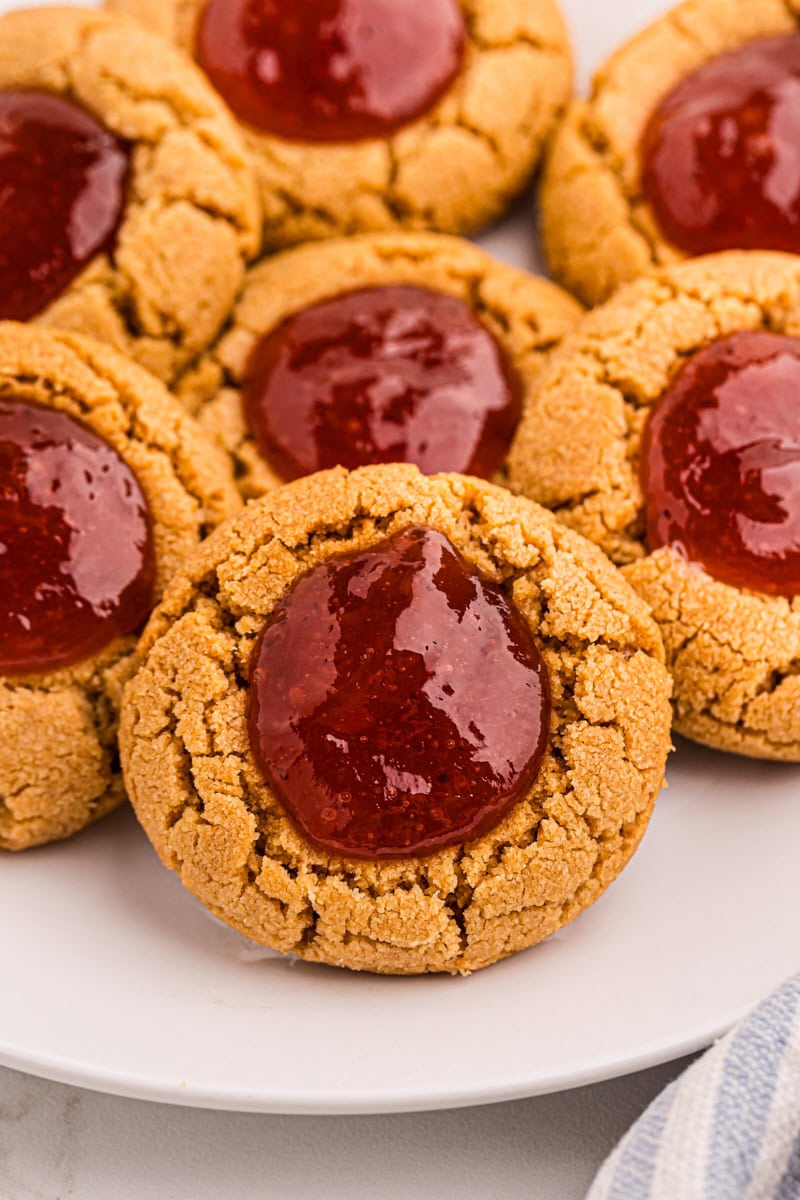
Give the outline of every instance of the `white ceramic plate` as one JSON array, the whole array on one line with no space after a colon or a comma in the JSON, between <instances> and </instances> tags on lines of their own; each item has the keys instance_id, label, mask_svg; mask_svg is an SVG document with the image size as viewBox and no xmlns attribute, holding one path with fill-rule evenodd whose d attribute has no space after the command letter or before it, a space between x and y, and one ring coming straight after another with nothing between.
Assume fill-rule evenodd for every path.
<instances>
[{"instance_id":1,"label":"white ceramic plate","mask_svg":"<svg viewBox=\"0 0 800 1200\"><path fill-rule=\"evenodd\" d=\"M121 811L71 842L0 860L0 912L4 916L0 960L0 1063L54 1079L129 1096L217 1108L290 1113L378 1112L457 1106L531 1095L607 1078L678 1056L708 1043L786 975L800 968L800 869L800 769L739 761L682 744L670 764L669 782L640 853L624 875L595 907L548 943L468 978L393 979L354 975L282 959L249 943L211 918L159 864L130 813ZM566 0L581 63L590 66L665 4L646 0ZM494 252L524 266L536 266L536 252L528 213L523 210L483 240Z\"/></svg>"},{"instance_id":2,"label":"white ceramic plate","mask_svg":"<svg viewBox=\"0 0 800 1200\"><path fill-rule=\"evenodd\" d=\"M546 944L469 977L379 978L298 963L259 949L213 920L158 862L129 811L116 814L70 843L1 859L0 912L4 913L0 999L0 1063L60 1080L130 1096L218 1108L297 1113L400 1111L502 1100L586 1083L669 1059L708 1042L800 964L799 919L800 768L741 762L681 743L670 767L670 781L641 850L627 871L596 906Z\"/></svg>"}]
</instances>

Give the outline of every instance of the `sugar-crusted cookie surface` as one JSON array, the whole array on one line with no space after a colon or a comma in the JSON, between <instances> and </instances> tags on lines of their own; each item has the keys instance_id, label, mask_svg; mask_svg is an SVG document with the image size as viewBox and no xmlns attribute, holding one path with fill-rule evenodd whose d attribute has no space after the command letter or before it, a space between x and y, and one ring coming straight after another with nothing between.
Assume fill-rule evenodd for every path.
<instances>
[{"instance_id":1,"label":"sugar-crusted cookie surface","mask_svg":"<svg viewBox=\"0 0 800 1200\"><path fill-rule=\"evenodd\" d=\"M629 860L643 834L662 781L669 740L669 684L659 634L645 607L603 555L537 506L489 484L457 475L428 478L407 465L321 472L272 493L215 532L177 575L144 634L141 668L126 690L120 733L127 791L162 860L215 914L255 940L312 961L386 973L467 972L536 943L564 925L595 900ZM501 584L534 633L549 668L553 700L551 745L533 788L487 836L426 858L376 862L334 856L310 844L292 825L255 767L247 733L248 673L252 648L277 602L300 573L343 552L368 548L417 523L442 531L471 564Z\"/></svg>"},{"instance_id":2,"label":"sugar-crusted cookie surface","mask_svg":"<svg viewBox=\"0 0 800 1200\"><path fill-rule=\"evenodd\" d=\"M529 177L538 160L544 142L569 96L572 76L571 56L565 26L554 0L461 0L466 20L467 46L464 64L454 84L430 112L385 140L319 145L283 140L242 127L255 165L264 204L266 246L276 249L307 240L401 227L466 233L498 217ZM107 7L130 14L191 53L203 0L107 0Z\"/></svg>"},{"instance_id":3,"label":"sugar-crusted cookie surface","mask_svg":"<svg viewBox=\"0 0 800 1200\"><path fill-rule=\"evenodd\" d=\"M139 367L100 344L80 337L12 323L0 323L0 397L11 395L60 410L81 421L111 446L134 472L146 497L153 522L159 595L181 561L214 526L240 506L223 453L210 443L165 388ZM116 744L117 716L122 686L131 673L136 635L117 639L94 657L49 674L0 678L0 848L19 849L68 836L119 804L124 797Z\"/></svg>"},{"instance_id":4,"label":"sugar-crusted cookie surface","mask_svg":"<svg viewBox=\"0 0 800 1200\"><path fill-rule=\"evenodd\" d=\"M573 100L553 139L539 196L544 247L555 278L591 306L602 302L620 285L656 267L681 260L685 255L664 238L642 193L640 144L646 125L656 105L677 84L708 61L755 38L799 31L800 5L796 0L749 0L745 3L732 3L728 0L687 0L651 24L612 55L596 73L588 100Z\"/></svg>"},{"instance_id":5,"label":"sugar-crusted cookie surface","mask_svg":"<svg viewBox=\"0 0 800 1200\"><path fill-rule=\"evenodd\" d=\"M800 597L768 596L723 584L664 548L648 554L639 470L641 435L649 413L688 356L723 337L744 330L768 330L797 337L800 332L800 258L764 252L735 252L686 261L631 284L580 323L543 373L518 431L509 459L510 486L554 510L561 519L602 547L651 606L661 628L675 685L676 729L687 736L716 747L765 758L800 760Z\"/></svg>"},{"instance_id":6,"label":"sugar-crusted cookie surface","mask_svg":"<svg viewBox=\"0 0 800 1200\"><path fill-rule=\"evenodd\" d=\"M290 250L261 262L250 271L222 337L177 384L177 392L207 431L219 439L234 461L236 478L245 498L257 497L282 482L260 454L242 413L241 391L249 358L258 340L291 315L319 301L356 289L389 284L414 284L461 298L496 338L521 383L523 403L547 354L577 322L583 310L569 295L550 282L502 264L466 240L441 235L396 233L334 239Z\"/></svg>"},{"instance_id":7,"label":"sugar-crusted cookie surface","mask_svg":"<svg viewBox=\"0 0 800 1200\"><path fill-rule=\"evenodd\" d=\"M67 290L40 315L40 322L97 337L131 356L167 382L213 339L240 285L246 261L259 249L260 213L255 186L240 135L225 108L197 68L135 21L78 8L22 10L0 18L0 88L43 89L78 103L131 147L131 170L127 198L114 252L97 256Z\"/></svg>"}]
</instances>

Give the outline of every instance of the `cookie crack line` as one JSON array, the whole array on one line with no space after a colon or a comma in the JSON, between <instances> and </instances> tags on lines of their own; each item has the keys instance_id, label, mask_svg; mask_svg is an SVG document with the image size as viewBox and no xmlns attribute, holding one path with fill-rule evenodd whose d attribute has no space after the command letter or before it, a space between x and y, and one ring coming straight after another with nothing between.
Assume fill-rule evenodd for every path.
<instances>
[{"instance_id":1,"label":"cookie crack line","mask_svg":"<svg viewBox=\"0 0 800 1200\"><path fill-rule=\"evenodd\" d=\"M680 7L669 11L663 17L664 21L691 47L698 49L705 55L708 50L707 44L685 24Z\"/></svg>"},{"instance_id":2,"label":"cookie crack line","mask_svg":"<svg viewBox=\"0 0 800 1200\"><path fill-rule=\"evenodd\" d=\"M529 32L520 31L516 34L504 39L490 40L480 37L473 29L470 33L470 40L480 53L486 53L495 50L511 49L525 45L530 46L533 50L549 56L556 56L571 63L571 57L563 43L552 42Z\"/></svg>"},{"instance_id":3,"label":"cookie crack line","mask_svg":"<svg viewBox=\"0 0 800 1200\"><path fill-rule=\"evenodd\" d=\"M174 121L171 129L165 129L157 136L149 136L143 132L137 132L134 143L156 147L172 129L179 128L191 134L196 140L205 145L235 173L242 173L245 169L244 159L233 159L227 153L223 142L210 136L209 130L198 124L198 120L216 120L220 115L210 111L199 111L186 115L174 102L174 98L160 91L138 93L131 90L118 74L105 67L99 67L97 73L117 90L136 103L156 102L169 109ZM59 63L68 84L62 93L82 107L86 104L80 85L75 80L72 54ZM246 226L231 212L201 204L195 199L188 195L180 201L189 204L213 217L224 221L240 232L246 232ZM88 31L79 41L79 48L83 48L106 33L109 26L101 25ZM104 114L98 112L98 116L102 119Z\"/></svg>"},{"instance_id":4,"label":"cookie crack line","mask_svg":"<svg viewBox=\"0 0 800 1200\"><path fill-rule=\"evenodd\" d=\"M771 664L767 658L756 658L745 654L735 646L719 637L712 627L708 626L694 631L690 634L676 647L672 656L675 661L690 653L698 639L707 638L714 642L719 648L728 651L745 665L761 669L765 679L748 694L742 698L740 706L743 710L759 696L772 696L780 687L782 683L800 673L800 658L795 657L785 666ZM717 705L728 695L741 687L741 680L734 675L710 702L710 706ZM719 725L726 725L732 728L743 728L741 720L727 721L711 713L710 707L694 710L698 712L707 711ZM776 745L787 744L775 741Z\"/></svg>"},{"instance_id":5,"label":"cookie crack line","mask_svg":"<svg viewBox=\"0 0 800 1200\"><path fill-rule=\"evenodd\" d=\"M354 217L342 224L342 216L323 206L317 197L313 204L304 203L300 198L302 191L302 180L297 180L298 194L293 191L288 181L270 180L270 201L280 200L290 216L297 218L311 216L325 224L332 232L330 236L357 235L364 232ZM393 190L402 160L396 153L394 144L390 141L380 146L389 156L389 167L385 178L361 181L360 185L366 194L382 202L386 208L400 222L409 215L405 208L393 194ZM284 173L286 165L268 139L257 139L258 153L277 171ZM265 229L274 232L281 227L280 217L265 215ZM251 143L257 141L253 134L246 135ZM278 252L292 247L285 245L278 248ZM270 238L266 236L265 242L271 246Z\"/></svg>"},{"instance_id":6,"label":"cookie crack line","mask_svg":"<svg viewBox=\"0 0 800 1200\"><path fill-rule=\"evenodd\" d=\"M278 530L270 538L292 555L299 555L302 562L316 560L319 544L337 540L344 544L352 542L354 533L353 526L361 521L371 522L374 518L368 511L368 503L361 496L360 501L362 512L345 528L323 528L316 530L304 541L283 537ZM498 583L508 599L513 602L512 587L520 578L539 575L546 578L541 557L536 564L518 569L516 574L509 577L498 553L496 542L480 535L486 519L481 515L471 526L484 552L490 560ZM379 534L395 528L402 528L415 520L413 508L397 509L373 531ZM623 643L606 635L599 635L595 638L584 637L580 642L584 647L597 646L634 651L638 648L633 640ZM218 597L216 603L223 615L235 624L245 616L261 618L262 614L252 609L245 612L235 612L219 602ZM446 476L439 479L448 488L454 505L460 504L461 499L455 487ZM551 648L562 644L555 636L548 637L539 631L536 637ZM596 590L600 593L598 585L588 568L584 568ZM614 607L615 614L625 616L622 608ZM522 527L512 527L517 530L522 538Z\"/></svg>"},{"instance_id":7,"label":"cookie crack line","mask_svg":"<svg viewBox=\"0 0 800 1200\"><path fill-rule=\"evenodd\" d=\"M600 173L605 172L612 178L623 202L625 211L592 247L611 241L618 230L626 228L643 242L650 260L650 269L662 265L661 248L662 244L655 231L640 215L644 205L644 199L641 193L629 187L625 179L624 166L612 153L606 137L590 124L591 118L590 109L595 100L594 94L585 104L589 110L580 124L576 126L578 134L585 146L596 158ZM558 179L559 186L588 174L595 174L595 170L584 163L577 163ZM553 137L559 137L558 128ZM587 299L587 295L582 295L582 299Z\"/></svg>"},{"instance_id":8,"label":"cookie crack line","mask_svg":"<svg viewBox=\"0 0 800 1200\"><path fill-rule=\"evenodd\" d=\"M372 468L356 473L331 471L247 508L203 562L178 577L145 638L139 676L127 687L123 720L123 755L132 801L162 857L212 910L250 936L311 959L382 971L469 970L546 935L596 897L598 884L590 882L598 857L605 858L603 886L616 874L633 849L624 822L632 810L643 827L662 780L657 735L636 746L626 705L593 721L579 707L577 666L582 646L601 646L601 655L581 683L592 710L592 670L613 672L617 688L629 677L621 664L641 658L630 679L642 679L656 722L663 720L666 757L669 710L655 631L629 591L608 590L593 551L586 559L543 511L531 506L524 522L502 508L525 503L486 483L452 477L424 478L410 468ZM565 634L541 633L541 646L557 673L553 742L540 792L535 787L507 813L498 832L421 860L410 858L377 865L316 849L295 830L275 796L260 781L247 750L241 714L246 710L247 679L239 670L278 597L310 562L325 562L344 548L360 549L411 523L429 523L455 538L455 545L510 595L527 577L532 586L522 611L537 628L558 611L544 585L554 569L585 578L586 598L600 591L604 615L584 630L581 606L564 608ZM579 783L599 745L614 745L619 780L604 799ZM172 635L185 650L184 668L209 684L187 692L162 638ZM541 886L509 884L509 863L525 862L529 877L541 855ZM172 799L151 776L159 761L168 765ZM331 488L317 506L308 490ZM282 504L289 494L299 498L295 512ZM563 749L560 739L570 731L574 744ZM220 743L215 737L225 723L229 731ZM345 935L362 940L348 950ZM416 935L426 921L430 939Z\"/></svg>"},{"instance_id":9,"label":"cookie crack line","mask_svg":"<svg viewBox=\"0 0 800 1200\"><path fill-rule=\"evenodd\" d=\"M743 653L734 643L722 638L714 628L709 626L694 630L676 645L675 650L676 655L691 647L698 638L707 637L714 642L719 648L727 650L741 659L743 663L755 666L767 664L767 660L762 657L756 657ZM782 673L787 676L796 673L794 668L800 665L800 659L794 655ZM680 617L680 606L670 614L671 621L678 621ZM748 592L749 595L760 596L760 593ZM776 666L771 668L772 671L782 671ZM703 571L698 566L697 571Z\"/></svg>"},{"instance_id":10,"label":"cookie crack line","mask_svg":"<svg viewBox=\"0 0 800 1200\"><path fill-rule=\"evenodd\" d=\"M644 202L641 193L631 190L625 181L623 164L613 156L607 140L600 131L591 128L588 115L579 128L581 135L589 148L599 158L601 166L612 175L626 204L626 216L621 224L627 224L631 231L643 239L648 249L652 268L661 265L658 251L659 241L652 229L646 223L639 220L637 214ZM587 173L587 168L575 167L575 175Z\"/></svg>"},{"instance_id":11,"label":"cookie crack line","mask_svg":"<svg viewBox=\"0 0 800 1200\"><path fill-rule=\"evenodd\" d=\"M181 719L170 705L169 720L139 740L150 743L161 741L166 733L182 757L185 778L195 781L200 763L225 761L233 757L229 752L210 750L203 753L192 751L179 731ZM356 891L378 899L387 898L403 888L395 883L383 888L368 884L358 870L345 867L346 856L335 865L330 862L307 864L307 870L344 883ZM274 809L254 808L249 801L249 789L246 783L246 760L241 758L239 786L221 794L239 802L257 821L256 842L266 837L276 821L285 822L287 818L279 801L273 797ZM474 888L463 875L463 863L470 854L470 842L456 847L456 856L447 866L457 875L457 886L441 901L458 917L459 927L469 911ZM492 858L498 867L508 852L515 849L527 849L537 844L542 825L547 820L568 835L575 833L547 808L537 809L536 819L523 836L510 837L493 847ZM629 739L619 720L588 720L582 716L577 726L617 730L625 739L625 752L620 761L640 770L630 754ZM277 841L271 840L269 859L296 873L296 851ZM205 803L193 782L187 804L173 815L165 828L172 829L180 822L185 812L190 809L203 817ZM585 811L574 814L591 842L605 841ZM567 761L563 759L566 789L555 794L555 799L568 803L577 798ZM162 681L161 688L177 702L181 699L181 690ZM460 889L469 890L470 903L459 902L455 895ZM426 861L412 858L397 861L403 864L420 863L424 872ZM517 802L535 807L533 794ZM557 758L564 758L555 742L550 750ZM176 854L176 861L183 867L186 858ZM206 710L212 710L216 701L210 701ZM423 880L418 878L415 882L424 889ZM213 828L213 823L204 819L204 824ZM226 670L218 658L216 665ZM209 733L209 742L213 742L213 735ZM230 682L233 673L226 673ZM262 850L260 858L268 857Z\"/></svg>"},{"instance_id":12,"label":"cookie crack line","mask_svg":"<svg viewBox=\"0 0 800 1200\"><path fill-rule=\"evenodd\" d=\"M335 233L376 231L392 224L413 228L426 224L460 233L491 221L511 193L519 190L541 155L542 144L567 99L572 65L567 35L551 0L541 0L541 14L515 20L503 18L495 35L481 28L481 12L462 4L466 30L464 63L447 89L425 113L392 132L385 143L373 138L321 148L241 125L264 199L266 236L269 247L283 247ZM176 0L169 0L167 21L159 20L145 3L138 6L138 16L191 53L189 21L173 21ZM338 170L348 176L334 202L331 198L330 178ZM110 7L137 15L136 0L116 0ZM436 188L437 173L445 186ZM455 171L446 171L448 159ZM512 69L503 71L506 59Z\"/></svg>"},{"instance_id":13,"label":"cookie crack line","mask_svg":"<svg viewBox=\"0 0 800 1200\"><path fill-rule=\"evenodd\" d=\"M766 729L748 724L745 719L735 722L723 720L712 711L714 705L720 702L725 697L721 696L709 704L687 711L679 710L676 719L676 732L693 740L698 740L694 732L698 724L706 721L715 728L722 731L734 731L742 741L752 739L767 746L778 755L785 754L787 748L795 743L794 739L781 740L770 736ZM747 709L752 701L758 697L754 696L743 704L743 708ZM712 743L704 743L716 748Z\"/></svg>"}]
</instances>

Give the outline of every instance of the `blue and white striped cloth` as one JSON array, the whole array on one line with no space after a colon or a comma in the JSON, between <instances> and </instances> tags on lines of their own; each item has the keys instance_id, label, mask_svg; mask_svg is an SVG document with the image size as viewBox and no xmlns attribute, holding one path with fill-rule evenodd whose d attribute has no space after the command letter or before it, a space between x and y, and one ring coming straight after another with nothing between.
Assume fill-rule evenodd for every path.
<instances>
[{"instance_id":1,"label":"blue and white striped cloth","mask_svg":"<svg viewBox=\"0 0 800 1200\"><path fill-rule=\"evenodd\" d=\"M747 1019L695 1062L654 1101L605 1162L586 1200L798 1200L800 1196L800 978L796 976L771 996Z\"/></svg>"}]
</instances>

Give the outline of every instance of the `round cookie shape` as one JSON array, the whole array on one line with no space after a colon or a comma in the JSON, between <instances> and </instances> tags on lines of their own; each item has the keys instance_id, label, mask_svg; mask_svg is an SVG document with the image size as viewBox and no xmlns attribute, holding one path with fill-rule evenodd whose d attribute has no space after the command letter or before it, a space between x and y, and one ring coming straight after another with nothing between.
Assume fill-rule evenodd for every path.
<instances>
[{"instance_id":1,"label":"round cookie shape","mask_svg":"<svg viewBox=\"0 0 800 1200\"><path fill-rule=\"evenodd\" d=\"M22 10L0 18L0 114L5 138L16 137L17 154L4 142L4 180L12 182L0 205L0 248L4 257L27 258L27 284L16 298L5 295L2 313L96 337L130 356L168 383L214 339L241 282L246 262L259 250L260 211L254 178L236 124L197 68L134 21L85 9ZM68 227L53 244L52 230L68 215ZM27 95L27 123L20 125L20 94ZM47 158L45 179L38 179L37 153ZM36 106L47 106L47 121L36 121ZM61 129L52 130L56 107L61 109ZM33 282L44 280L38 299ZM72 194L71 212L64 210Z\"/></svg>"},{"instance_id":2,"label":"round cookie shape","mask_svg":"<svg viewBox=\"0 0 800 1200\"><path fill-rule=\"evenodd\" d=\"M761 758L800 762L800 597L738 587L713 576L669 544L654 549L647 543L647 507L640 480L643 440L651 415L672 387L680 386L681 370L693 371L727 339L768 333L795 340L800 332L800 259L782 253L744 251L687 260L631 284L581 322L565 340L542 375L519 428L508 462L509 486L552 509L559 518L603 548L650 606L661 629L674 682L675 726L680 733L712 747ZM791 439L782 435L783 377L780 371L767 374L777 394L772 408L762 385L760 415L750 417L751 443L778 438L774 450L791 458ZM791 471L774 475L769 488L791 485ZM758 480L752 470L744 476L747 488L754 488ZM740 438L733 423L734 441L746 450L746 436Z\"/></svg>"},{"instance_id":3,"label":"round cookie shape","mask_svg":"<svg viewBox=\"0 0 800 1200\"><path fill-rule=\"evenodd\" d=\"M669 740L669 679L663 665L660 638L646 608L600 552L535 505L493 485L458 475L426 477L409 465L391 465L325 472L288 485L254 503L212 535L177 575L143 635L141 667L125 691L120 740L127 788L140 820L163 861L213 913L255 940L311 961L385 973L468 972L538 942L560 928L596 899L625 865L643 835L662 777ZM548 669L552 702L548 748L534 783L497 825L475 840L421 857L374 862L321 849L298 831L254 762L247 726L250 663L265 628L297 579L343 555L369 552L420 524L443 535L470 566L495 583L529 628Z\"/></svg>"},{"instance_id":4,"label":"round cookie shape","mask_svg":"<svg viewBox=\"0 0 800 1200\"><path fill-rule=\"evenodd\" d=\"M146 503L155 561L148 568L155 601L182 560L211 529L240 506L226 458L203 434L159 381L108 347L77 335L7 322L0 324L0 408L22 404L65 420L105 450L104 466L118 459L133 476ZM69 836L117 806L124 798L115 737L122 686L133 670L138 630L118 633L75 663L0 675L0 849L19 850ZM4 543L14 520L5 511L0 541ZM92 568L91 558L81 552L79 570ZM61 474L54 496L71 488ZM87 469L73 446L72 466ZM87 587L93 576L79 576ZM91 529L85 545L91 550Z\"/></svg>"},{"instance_id":5,"label":"round cookie shape","mask_svg":"<svg viewBox=\"0 0 800 1200\"><path fill-rule=\"evenodd\" d=\"M207 0L199 19L195 50L198 62L238 118L253 129L292 140L308 142L345 142L384 137L427 112L450 86L461 65L465 36L464 15L457 0L428 0L425 5L398 4L396 0L307 0L292 12L290 21L278 0Z\"/></svg>"},{"instance_id":6,"label":"round cookie shape","mask_svg":"<svg viewBox=\"0 0 800 1200\"><path fill-rule=\"evenodd\" d=\"M567 33L555 0L456 0L463 13L465 36L461 65L452 83L429 110L385 137L353 141L317 142L270 135L242 123L242 130L254 162L264 209L265 248L279 249L310 240L402 228L461 233L473 231L497 218L532 175L547 137L570 94L572 67ZM196 52L206 8L205 0L106 0L106 7L132 15L191 54ZM380 11L390 8L397 21L405 10L425 10L431 6L382 1ZM275 57L268 57L267 76L275 69ZM231 19L240 4L224 6Z\"/></svg>"},{"instance_id":7,"label":"round cookie shape","mask_svg":"<svg viewBox=\"0 0 800 1200\"><path fill-rule=\"evenodd\" d=\"M541 230L553 276L591 306L605 301L617 287L658 267L678 262L690 254L736 248L788 250L798 173L791 124L800 118L792 115L796 85L790 63L781 83L777 61L759 62L758 70L773 80L767 93L756 84L748 94L748 80L769 44L789 46L777 56L788 57L800 28L800 2L793 0L751 0L743 5L722 0L685 0L620 48L596 73L588 100L573 100L551 143L540 195ZM678 238L679 229L669 220L662 227L649 197L656 162L666 195L681 197L682 221L698 226L694 234ZM671 142L659 141L659 106L672 115ZM736 203L744 224L738 243L726 207ZM764 241L759 231L769 229L774 240ZM671 108L682 96L686 102L680 111ZM700 93L690 94L699 79L703 86ZM721 80L730 61L730 79ZM663 218L667 203L658 206Z\"/></svg>"},{"instance_id":8,"label":"round cookie shape","mask_svg":"<svg viewBox=\"0 0 800 1200\"><path fill-rule=\"evenodd\" d=\"M176 386L178 394L207 431L218 439L233 459L236 479L245 498L257 497L311 466L328 467L332 451L345 453L349 440L354 457L366 451L359 443L365 432L380 448L377 459L407 454L426 470L456 469L489 474L500 464L522 407L547 354L581 316L580 305L554 284L499 263L471 243L442 235L398 233L330 240L292 249L252 267L222 336ZM336 319L335 331L345 332L344 347L332 348L345 388L344 420L331 403L322 422L318 393L336 400L330 358L319 354L319 332L331 333L330 326L315 326L320 311ZM274 431L252 407L262 410L266 381L288 383L287 364L303 365L292 377L280 431ZM471 381L463 389L441 348L440 315L453 309L458 334L450 343L465 356L457 369ZM388 367L395 366L391 382L371 381L360 354L376 351ZM411 298L411 326L401 312L381 314L389 289ZM379 296L375 311L368 317L356 294L371 291ZM274 452L264 456L252 431L260 432L260 441ZM407 293L423 289L421 308ZM308 330L301 343L294 338L299 324Z\"/></svg>"}]
</instances>

